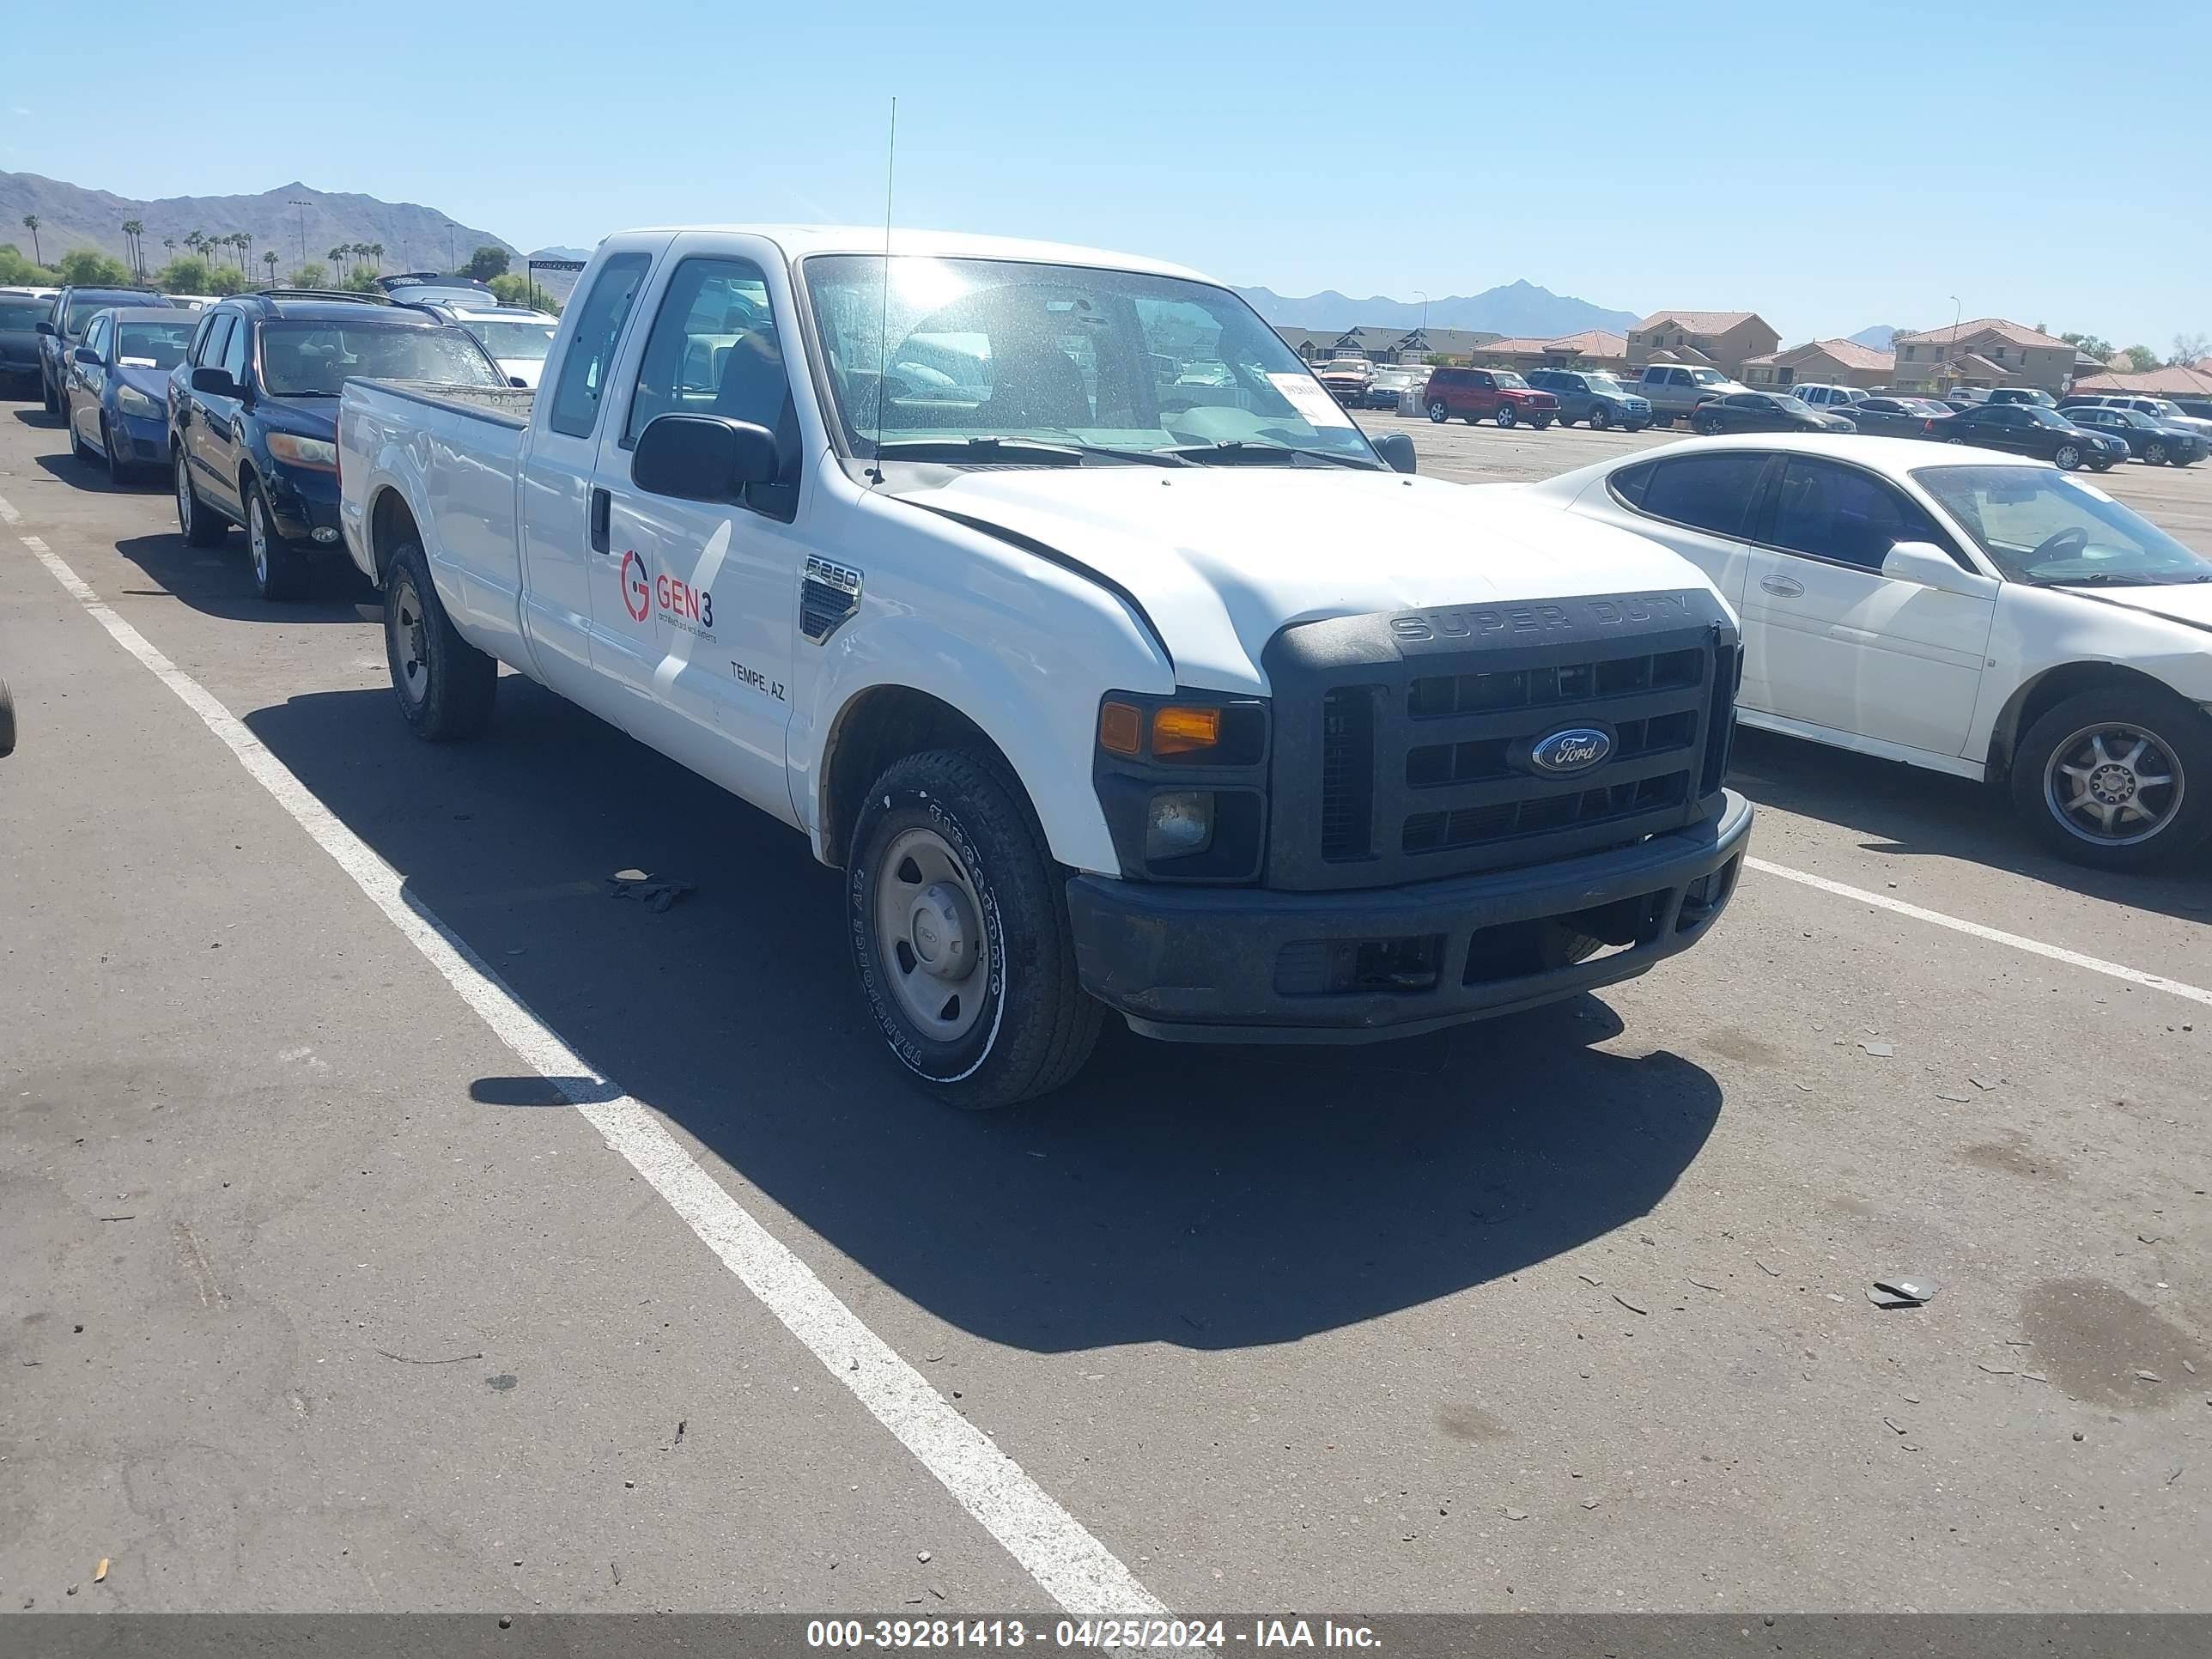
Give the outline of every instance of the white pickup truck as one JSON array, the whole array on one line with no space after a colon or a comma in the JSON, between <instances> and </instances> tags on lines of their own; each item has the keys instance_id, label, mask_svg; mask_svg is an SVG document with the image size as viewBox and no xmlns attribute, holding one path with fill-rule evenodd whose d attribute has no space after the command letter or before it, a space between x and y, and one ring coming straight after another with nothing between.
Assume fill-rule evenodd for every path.
<instances>
[{"instance_id":1,"label":"white pickup truck","mask_svg":"<svg viewBox=\"0 0 2212 1659\"><path fill-rule=\"evenodd\" d=\"M1108 1010L1159 1039L1254 1041L1380 1038L1526 1007L1631 977L1702 938L1733 891L1752 811L1723 785L1741 653L1734 616L1696 568L1650 539L1416 476L1403 434L1370 442L1278 336L1228 289L1169 264L1026 241L898 234L773 228L641 230L609 238L583 273L535 392L349 381L338 418L343 530L354 560L380 586L398 709L426 739L472 736L487 724L502 661L804 832L819 860L847 871L847 921L860 987L892 1050L939 1095L969 1107L1000 1106L1058 1086L1082 1065Z\"/></svg>"}]
</instances>

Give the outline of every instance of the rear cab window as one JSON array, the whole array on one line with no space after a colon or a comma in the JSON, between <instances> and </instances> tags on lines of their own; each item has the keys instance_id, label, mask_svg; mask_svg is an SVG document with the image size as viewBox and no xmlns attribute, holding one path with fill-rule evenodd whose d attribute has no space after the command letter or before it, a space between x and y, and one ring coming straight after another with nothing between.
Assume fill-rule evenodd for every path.
<instances>
[{"instance_id":1,"label":"rear cab window","mask_svg":"<svg viewBox=\"0 0 2212 1659\"><path fill-rule=\"evenodd\" d=\"M650 256L640 251L611 255L594 279L565 352L546 421L551 430L573 437L588 438L593 431L617 343L650 264Z\"/></svg>"}]
</instances>

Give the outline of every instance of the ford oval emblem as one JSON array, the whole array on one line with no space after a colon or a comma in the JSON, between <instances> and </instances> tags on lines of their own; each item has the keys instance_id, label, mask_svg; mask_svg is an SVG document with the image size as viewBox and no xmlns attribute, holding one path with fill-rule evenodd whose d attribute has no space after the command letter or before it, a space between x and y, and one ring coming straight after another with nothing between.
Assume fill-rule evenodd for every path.
<instances>
[{"instance_id":1,"label":"ford oval emblem","mask_svg":"<svg viewBox=\"0 0 2212 1659\"><path fill-rule=\"evenodd\" d=\"M1584 771L1602 763L1610 753L1613 744L1607 732L1593 728L1570 728L1551 733L1535 741L1530 750L1530 763L1540 771L1559 776Z\"/></svg>"}]
</instances>

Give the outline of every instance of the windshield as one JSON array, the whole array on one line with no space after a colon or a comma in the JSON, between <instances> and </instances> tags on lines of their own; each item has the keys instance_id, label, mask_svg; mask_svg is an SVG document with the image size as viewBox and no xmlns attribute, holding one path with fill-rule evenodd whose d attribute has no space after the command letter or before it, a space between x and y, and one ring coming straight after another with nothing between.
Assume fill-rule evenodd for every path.
<instances>
[{"instance_id":1,"label":"windshield","mask_svg":"<svg viewBox=\"0 0 2212 1659\"><path fill-rule=\"evenodd\" d=\"M19 331L34 331L37 323L49 319L52 304L47 300L0 297L0 330Z\"/></svg>"},{"instance_id":2,"label":"windshield","mask_svg":"<svg viewBox=\"0 0 2212 1659\"><path fill-rule=\"evenodd\" d=\"M2168 418L2181 415L2183 411L2173 403L2165 400L2151 400L2151 409L2160 418ZM2142 412L2141 408L2137 405L2137 412Z\"/></svg>"},{"instance_id":3,"label":"windshield","mask_svg":"<svg viewBox=\"0 0 2212 1659\"><path fill-rule=\"evenodd\" d=\"M1698 385L1715 385L1726 383L1726 377L1717 370L1707 368L1690 370L1692 383Z\"/></svg>"},{"instance_id":4,"label":"windshield","mask_svg":"<svg viewBox=\"0 0 2212 1659\"><path fill-rule=\"evenodd\" d=\"M550 322L520 321L471 321L464 325L497 359L542 361L548 356L556 325Z\"/></svg>"},{"instance_id":5,"label":"windshield","mask_svg":"<svg viewBox=\"0 0 2212 1659\"><path fill-rule=\"evenodd\" d=\"M1774 399L1775 404L1784 411L1809 417L1815 414L1813 407L1800 398L1794 396L1784 396Z\"/></svg>"},{"instance_id":6,"label":"windshield","mask_svg":"<svg viewBox=\"0 0 2212 1659\"><path fill-rule=\"evenodd\" d=\"M1963 465L1917 468L1911 476L1962 526L2008 578L2036 585L2136 586L2212 580L2212 561L2199 556L2100 489L2051 468Z\"/></svg>"},{"instance_id":7,"label":"windshield","mask_svg":"<svg viewBox=\"0 0 2212 1659\"><path fill-rule=\"evenodd\" d=\"M64 332L72 337L81 335L90 317L101 310L112 308L121 305L141 305L162 303L158 298L141 294L112 294L73 295L65 314Z\"/></svg>"},{"instance_id":8,"label":"windshield","mask_svg":"<svg viewBox=\"0 0 2212 1659\"><path fill-rule=\"evenodd\" d=\"M348 378L412 380L469 386L502 386L504 382L467 335L456 327L428 328L351 321L343 323L280 322L265 325L261 334L261 372L263 389L273 396L337 396Z\"/></svg>"},{"instance_id":9,"label":"windshield","mask_svg":"<svg viewBox=\"0 0 2212 1659\"><path fill-rule=\"evenodd\" d=\"M1509 371L1496 371L1494 376L1495 384L1498 387L1504 389L1526 389L1528 384L1519 374Z\"/></svg>"},{"instance_id":10,"label":"windshield","mask_svg":"<svg viewBox=\"0 0 2212 1659\"><path fill-rule=\"evenodd\" d=\"M176 322L128 322L120 324L115 356L118 366L165 370L175 368L182 362L196 324L187 315Z\"/></svg>"},{"instance_id":11,"label":"windshield","mask_svg":"<svg viewBox=\"0 0 2212 1659\"><path fill-rule=\"evenodd\" d=\"M861 458L877 454L878 430L888 454L945 449L931 459L957 459L960 446L989 437L1060 445L1085 454L1104 447L1144 455L1175 449L1199 460L1293 451L1371 467L1380 463L1356 426L1281 337L1235 294L1198 281L1103 268L964 258L893 258L887 291L881 255L817 255L803 262L821 352L847 446Z\"/></svg>"},{"instance_id":12,"label":"windshield","mask_svg":"<svg viewBox=\"0 0 2212 1659\"><path fill-rule=\"evenodd\" d=\"M1614 377L1609 374L1591 374L1585 376L1584 384L1587 390L1595 393L1609 393L1620 396L1630 395L1626 387Z\"/></svg>"}]
</instances>

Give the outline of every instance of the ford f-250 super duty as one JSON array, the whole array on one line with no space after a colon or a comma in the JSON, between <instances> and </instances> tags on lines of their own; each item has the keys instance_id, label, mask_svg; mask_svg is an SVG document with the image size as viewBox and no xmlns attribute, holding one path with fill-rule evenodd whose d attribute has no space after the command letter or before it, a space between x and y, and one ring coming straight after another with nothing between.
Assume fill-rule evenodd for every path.
<instances>
[{"instance_id":1,"label":"ford f-250 super duty","mask_svg":"<svg viewBox=\"0 0 2212 1659\"><path fill-rule=\"evenodd\" d=\"M1049 1090L1074 1074L1109 1009L1155 1038L1253 1040L1383 1037L1528 1006L1633 976L1705 935L1733 890L1752 811L1723 785L1740 656L1735 617L1695 568L1648 539L1417 476L1403 434L1370 441L1280 338L1231 291L1175 266L1030 242L898 234L805 229L647 230L610 237L581 277L535 392L351 380L340 409L341 526L355 562L380 586L398 708L424 738L464 738L486 725L502 661L803 831L820 860L847 871L847 926L864 995L896 1056L944 1097L994 1106ZM1161 357L1210 366L1188 380L1160 374Z\"/></svg>"}]
</instances>

